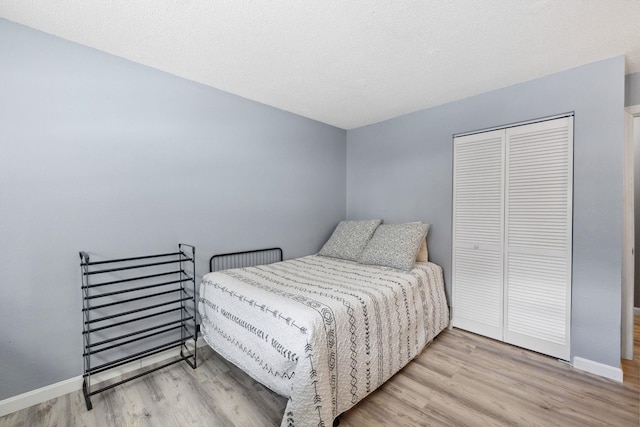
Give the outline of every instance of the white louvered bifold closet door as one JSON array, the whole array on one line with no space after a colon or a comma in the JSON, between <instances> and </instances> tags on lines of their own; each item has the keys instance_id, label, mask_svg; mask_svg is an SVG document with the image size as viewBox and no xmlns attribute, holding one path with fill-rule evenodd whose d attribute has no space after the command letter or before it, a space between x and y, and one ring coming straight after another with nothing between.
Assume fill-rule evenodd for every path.
<instances>
[{"instance_id":1,"label":"white louvered bifold closet door","mask_svg":"<svg viewBox=\"0 0 640 427\"><path fill-rule=\"evenodd\" d=\"M467 330L497 339L502 339L503 319L503 246L504 142L505 134L503 129L499 131L456 137L454 141L453 263L452 277L454 285L452 289L452 325Z\"/></svg>"},{"instance_id":2,"label":"white louvered bifold closet door","mask_svg":"<svg viewBox=\"0 0 640 427\"><path fill-rule=\"evenodd\" d=\"M570 340L571 268L572 239L573 117L558 119L506 129L505 252L504 341L563 359L569 360Z\"/></svg>"}]
</instances>

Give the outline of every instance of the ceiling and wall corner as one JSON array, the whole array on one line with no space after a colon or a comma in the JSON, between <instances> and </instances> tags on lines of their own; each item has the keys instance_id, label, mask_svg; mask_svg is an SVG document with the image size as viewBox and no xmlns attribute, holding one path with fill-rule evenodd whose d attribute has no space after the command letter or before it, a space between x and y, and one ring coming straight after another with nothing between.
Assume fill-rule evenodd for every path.
<instances>
[{"instance_id":1,"label":"ceiling and wall corner","mask_svg":"<svg viewBox=\"0 0 640 427\"><path fill-rule=\"evenodd\" d=\"M640 1L624 0L536 0L517 2L509 0L403 1L338 0L302 2L293 0L269 1L228 0L212 2L205 0L140 0L136 1L36 0L1 0L0 17L88 46L253 100L344 129L351 129L443 104L622 54L626 56L626 73L640 72Z\"/></svg>"}]
</instances>

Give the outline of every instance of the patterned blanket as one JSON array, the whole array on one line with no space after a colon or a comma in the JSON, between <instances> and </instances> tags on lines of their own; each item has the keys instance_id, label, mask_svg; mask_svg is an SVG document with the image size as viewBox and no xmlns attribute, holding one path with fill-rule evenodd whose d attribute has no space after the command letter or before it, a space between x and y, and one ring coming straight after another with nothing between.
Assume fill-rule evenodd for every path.
<instances>
[{"instance_id":1,"label":"patterned blanket","mask_svg":"<svg viewBox=\"0 0 640 427\"><path fill-rule=\"evenodd\" d=\"M281 426L331 426L334 419L373 391L420 353L427 343L448 325L449 319L441 267L431 263L418 263L412 271L404 272L390 268L371 266L319 256L308 256L269 265L222 271L205 275L201 284L198 308L202 319L201 330L206 341L214 350L266 386L289 399Z\"/></svg>"}]
</instances>

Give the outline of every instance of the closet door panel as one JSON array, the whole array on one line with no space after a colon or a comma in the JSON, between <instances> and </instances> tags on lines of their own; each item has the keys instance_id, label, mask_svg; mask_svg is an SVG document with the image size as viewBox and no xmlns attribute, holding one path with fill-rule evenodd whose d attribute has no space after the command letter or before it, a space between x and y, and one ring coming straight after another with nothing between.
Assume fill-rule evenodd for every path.
<instances>
[{"instance_id":1,"label":"closet door panel","mask_svg":"<svg viewBox=\"0 0 640 427\"><path fill-rule=\"evenodd\" d=\"M458 137L454 141L454 162L453 275L452 325L457 327L502 340L503 310L503 260L504 158L504 130L480 134Z\"/></svg>"},{"instance_id":2,"label":"closet door panel","mask_svg":"<svg viewBox=\"0 0 640 427\"><path fill-rule=\"evenodd\" d=\"M503 268L501 251L458 248L456 252L454 291L453 326L496 339L502 340L503 310Z\"/></svg>"},{"instance_id":3,"label":"closet door panel","mask_svg":"<svg viewBox=\"0 0 640 427\"><path fill-rule=\"evenodd\" d=\"M569 344L572 225L572 171L573 121L570 117L506 129L505 248L505 324L504 341L565 359L569 359Z\"/></svg>"},{"instance_id":4,"label":"closet door panel","mask_svg":"<svg viewBox=\"0 0 640 427\"><path fill-rule=\"evenodd\" d=\"M564 259L553 256L511 253L508 258L507 264L508 278L508 288L506 294L507 301L505 319L505 341L509 343L567 360L569 359L568 347L567 308L567 284L566 280L567 264Z\"/></svg>"}]
</instances>

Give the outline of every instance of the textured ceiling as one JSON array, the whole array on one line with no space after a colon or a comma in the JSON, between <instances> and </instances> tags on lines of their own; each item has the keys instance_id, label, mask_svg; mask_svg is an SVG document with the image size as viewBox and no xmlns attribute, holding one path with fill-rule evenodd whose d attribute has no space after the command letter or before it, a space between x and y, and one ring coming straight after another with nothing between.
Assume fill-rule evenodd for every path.
<instances>
[{"instance_id":1,"label":"textured ceiling","mask_svg":"<svg viewBox=\"0 0 640 427\"><path fill-rule=\"evenodd\" d=\"M207 85L345 129L350 129L614 56L626 54L626 73L640 72L640 0L307 0L108 0L0 0L0 17Z\"/></svg>"}]
</instances>

